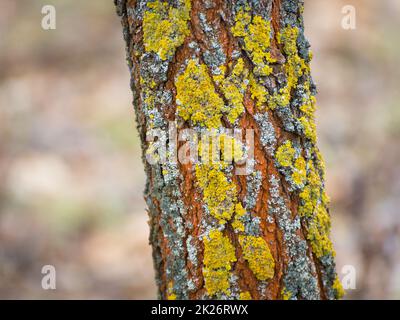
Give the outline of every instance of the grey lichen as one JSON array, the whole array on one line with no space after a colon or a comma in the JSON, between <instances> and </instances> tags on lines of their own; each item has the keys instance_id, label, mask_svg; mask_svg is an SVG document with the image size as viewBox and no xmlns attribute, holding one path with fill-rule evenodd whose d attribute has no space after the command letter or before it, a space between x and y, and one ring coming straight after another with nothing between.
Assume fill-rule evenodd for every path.
<instances>
[{"instance_id":1,"label":"grey lichen","mask_svg":"<svg viewBox=\"0 0 400 320\"><path fill-rule=\"evenodd\" d=\"M291 213L287 207L284 199L280 193L280 183L275 175L271 175L269 180L270 184L270 200L268 201L269 209L269 213L274 216L283 235L285 246L289 260L287 264L287 268L284 274L284 282L286 290L291 293L291 299L302 299L313 300L320 299L320 293L318 285L318 281L315 275L315 268L307 253L308 247L306 241L300 238L298 234L300 227L300 220L297 216L294 220Z\"/></svg>"},{"instance_id":2,"label":"grey lichen","mask_svg":"<svg viewBox=\"0 0 400 320\"><path fill-rule=\"evenodd\" d=\"M254 119L255 119L260 129L260 142L267 152L268 155L273 156L275 149L277 140L276 137L275 129L274 129L273 125L269 119L269 116L267 112L263 113L258 113L254 115Z\"/></svg>"},{"instance_id":3,"label":"grey lichen","mask_svg":"<svg viewBox=\"0 0 400 320\"><path fill-rule=\"evenodd\" d=\"M259 193L262 181L262 175L261 171L258 170L253 172L246 176L247 188L246 197L245 195L244 201L246 210L251 211L255 206L257 202L257 198Z\"/></svg>"},{"instance_id":4,"label":"grey lichen","mask_svg":"<svg viewBox=\"0 0 400 320\"><path fill-rule=\"evenodd\" d=\"M211 70L213 74L218 75L220 66L225 64L226 60L226 56L223 47L222 47L218 38L218 31L214 25L210 24L207 20L206 15L202 12L200 12L199 15L200 24L202 29L205 34L209 44L209 48L204 51L203 56L204 61Z\"/></svg>"},{"instance_id":5,"label":"grey lichen","mask_svg":"<svg viewBox=\"0 0 400 320\"><path fill-rule=\"evenodd\" d=\"M189 235L186 241L186 244L189 261L195 266L199 265L198 264L197 255L198 254L197 249L196 243L194 243L194 240L192 236L190 235Z\"/></svg>"}]
</instances>

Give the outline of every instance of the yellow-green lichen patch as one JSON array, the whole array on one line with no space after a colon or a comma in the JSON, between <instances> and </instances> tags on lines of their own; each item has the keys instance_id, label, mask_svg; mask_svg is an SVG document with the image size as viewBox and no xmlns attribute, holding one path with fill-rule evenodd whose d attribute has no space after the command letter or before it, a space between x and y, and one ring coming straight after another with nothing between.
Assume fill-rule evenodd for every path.
<instances>
[{"instance_id":1,"label":"yellow-green lichen patch","mask_svg":"<svg viewBox=\"0 0 400 320\"><path fill-rule=\"evenodd\" d=\"M247 88L247 84L248 70L245 68L243 59L239 58L234 67L230 76L221 81L221 88L223 93L225 97L229 103L229 107L227 117L229 121L233 124L236 119L242 114L244 110L243 99Z\"/></svg>"},{"instance_id":2,"label":"yellow-green lichen patch","mask_svg":"<svg viewBox=\"0 0 400 320\"><path fill-rule=\"evenodd\" d=\"M299 215L307 217L312 217L319 203L321 197L322 183L321 179L316 170L314 166L312 161L308 161L308 169L307 180L306 184L304 188L300 194L301 204L299 208ZM328 199L326 194L324 192L326 200Z\"/></svg>"},{"instance_id":3,"label":"yellow-green lichen patch","mask_svg":"<svg viewBox=\"0 0 400 320\"><path fill-rule=\"evenodd\" d=\"M140 84L142 89L141 96L143 103L143 108L144 112L148 114L148 119L147 128L150 129L154 128L154 121L155 115L158 111L156 107L157 100L155 92L155 81L152 79L146 79L141 76L140 79Z\"/></svg>"},{"instance_id":4,"label":"yellow-green lichen patch","mask_svg":"<svg viewBox=\"0 0 400 320\"><path fill-rule=\"evenodd\" d=\"M243 219L246 215L246 211L241 204L242 203L237 203L235 206L235 215L234 219L232 223L232 227L234 228L235 232L244 232L245 230L245 226L243 222Z\"/></svg>"},{"instance_id":5,"label":"yellow-green lichen patch","mask_svg":"<svg viewBox=\"0 0 400 320\"><path fill-rule=\"evenodd\" d=\"M176 48L183 44L185 37L190 33L188 25L190 18L191 3L190 0L182 0L178 1L178 7L174 7L163 1L156 0L156 1L147 3L148 10L144 13L143 22L143 39L146 52L153 52L159 55L162 60L166 60L172 57L175 52Z\"/></svg>"},{"instance_id":6,"label":"yellow-green lichen patch","mask_svg":"<svg viewBox=\"0 0 400 320\"><path fill-rule=\"evenodd\" d=\"M243 291L245 292L241 292L239 295L239 300L252 300L252 299L251 295L249 291Z\"/></svg>"},{"instance_id":7,"label":"yellow-green lichen patch","mask_svg":"<svg viewBox=\"0 0 400 320\"><path fill-rule=\"evenodd\" d=\"M198 164L196 167L196 175L199 185L203 192L203 197L204 201L207 206L209 211L212 216L219 220L220 223L223 224L232 217L235 209L236 195L236 187L234 183L228 180L221 168L220 164Z\"/></svg>"},{"instance_id":8,"label":"yellow-green lichen patch","mask_svg":"<svg viewBox=\"0 0 400 320\"><path fill-rule=\"evenodd\" d=\"M220 65L222 66L219 66L216 72L218 73L216 75L214 71L213 77L213 81L214 79L215 83L219 85L224 79L225 77L226 69L227 69L225 65Z\"/></svg>"},{"instance_id":9,"label":"yellow-green lichen patch","mask_svg":"<svg viewBox=\"0 0 400 320\"><path fill-rule=\"evenodd\" d=\"M208 237L204 237L204 262L203 274L205 281L205 287L209 295L213 296L218 293L222 293L229 294L229 289L230 285L229 281L231 266L232 263L236 261L235 250L228 237L224 236L222 232L216 229L214 229L209 232Z\"/></svg>"},{"instance_id":10,"label":"yellow-green lichen patch","mask_svg":"<svg viewBox=\"0 0 400 320\"><path fill-rule=\"evenodd\" d=\"M244 44L244 48L249 54L255 66L253 71L256 76L268 76L273 71L269 64L277 61L271 57L270 49L271 37L271 26L270 22L257 15L252 17L247 11L241 11L236 15L235 24L232 28L233 35L237 37L243 37Z\"/></svg>"},{"instance_id":11,"label":"yellow-green lichen patch","mask_svg":"<svg viewBox=\"0 0 400 320\"><path fill-rule=\"evenodd\" d=\"M304 59L299 56L297 45L297 40L299 33L299 29L296 27L286 27L279 36L279 40L283 45L285 55L286 53L287 61L285 66L287 85L290 89L294 88L297 86L299 78L304 74L310 72L309 66Z\"/></svg>"},{"instance_id":12,"label":"yellow-green lichen patch","mask_svg":"<svg viewBox=\"0 0 400 320\"><path fill-rule=\"evenodd\" d=\"M301 124L302 125L305 136L307 138L312 142L315 143L317 139L316 130L316 126L313 119L303 116L298 119Z\"/></svg>"},{"instance_id":13,"label":"yellow-green lichen patch","mask_svg":"<svg viewBox=\"0 0 400 320\"><path fill-rule=\"evenodd\" d=\"M222 224L226 223L239 208L237 201L236 186L234 182L229 180L227 175L224 171L231 162L242 160L244 153L242 143L229 134L221 133L222 134L209 135L206 139L202 139L199 144L199 154L201 161L196 166L196 175L198 183L203 193L203 198L211 215L218 220Z\"/></svg>"},{"instance_id":14,"label":"yellow-green lichen patch","mask_svg":"<svg viewBox=\"0 0 400 320\"><path fill-rule=\"evenodd\" d=\"M310 87L310 81L309 79L302 84L302 89L304 93L302 97L302 104L299 108L303 115L297 119L300 123L305 137L315 144L317 139L316 130L315 119L316 101L315 97L311 94Z\"/></svg>"},{"instance_id":15,"label":"yellow-green lichen patch","mask_svg":"<svg viewBox=\"0 0 400 320\"><path fill-rule=\"evenodd\" d=\"M221 118L225 109L224 102L215 90L214 85L208 73L206 65L200 63L196 60L190 60L188 63L184 73L177 77L176 84L177 93L176 98L178 115L185 120L190 120L194 123L209 129L213 128L217 128L221 126Z\"/></svg>"},{"instance_id":16,"label":"yellow-green lichen patch","mask_svg":"<svg viewBox=\"0 0 400 320\"><path fill-rule=\"evenodd\" d=\"M229 284L230 271L226 269L219 269L215 270L206 268L203 269L203 274L205 281L205 287L207 291L207 293L211 296L213 296L218 293L222 293L229 294L230 282Z\"/></svg>"},{"instance_id":17,"label":"yellow-green lichen patch","mask_svg":"<svg viewBox=\"0 0 400 320\"><path fill-rule=\"evenodd\" d=\"M335 255L335 254L331 240L329 239L330 227L330 218L328 213L325 207L319 205L316 210L316 212L312 219L309 221L307 229L307 239L310 241L313 253L315 254L318 259L326 255Z\"/></svg>"},{"instance_id":18,"label":"yellow-green lichen patch","mask_svg":"<svg viewBox=\"0 0 400 320\"><path fill-rule=\"evenodd\" d=\"M238 37L242 37L246 36L246 30L247 26L251 23L251 15L247 12L242 10L237 13L235 21L235 24L232 29L233 34Z\"/></svg>"},{"instance_id":19,"label":"yellow-green lichen patch","mask_svg":"<svg viewBox=\"0 0 400 320\"><path fill-rule=\"evenodd\" d=\"M253 75L250 75L249 79L249 83L251 98L254 99L256 104L257 108L262 109L268 100L268 92L266 88L257 81Z\"/></svg>"},{"instance_id":20,"label":"yellow-green lichen patch","mask_svg":"<svg viewBox=\"0 0 400 320\"><path fill-rule=\"evenodd\" d=\"M291 183L293 187L297 189L304 187L306 180L307 171L306 170L306 162L304 158L300 155L298 155L290 140L287 140L280 146L278 148L275 155L276 162L279 167L285 170L285 174L287 181Z\"/></svg>"},{"instance_id":21,"label":"yellow-green lichen patch","mask_svg":"<svg viewBox=\"0 0 400 320\"><path fill-rule=\"evenodd\" d=\"M204 135L199 143L199 155L201 160L196 166L196 177L199 185L203 193L203 198L210 214L222 224L231 219L232 215L236 212L241 212L240 208L243 209L237 200L237 195L236 186L234 182L228 179L228 175L225 171L231 163L241 161L244 156L244 148L242 143L233 136L225 133L220 133L214 132L214 134Z\"/></svg>"},{"instance_id":22,"label":"yellow-green lichen patch","mask_svg":"<svg viewBox=\"0 0 400 320\"><path fill-rule=\"evenodd\" d=\"M323 190L321 196L321 201L322 205L323 205L327 207L329 206L330 202L330 198L327 194L325 190Z\"/></svg>"},{"instance_id":23,"label":"yellow-green lichen patch","mask_svg":"<svg viewBox=\"0 0 400 320\"><path fill-rule=\"evenodd\" d=\"M278 42L282 44L284 52L286 56L286 61L284 66L286 78L286 85L278 90L279 91L272 95L269 101L269 105L270 109L274 109L277 107L282 107L286 106L290 103L291 99L292 90L296 88L300 77L305 74L309 74L310 70L308 63L298 55L297 40L299 33L299 29L296 27L286 27L278 35Z\"/></svg>"},{"instance_id":24,"label":"yellow-green lichen patch","mask_svg":"<svg viewBox=\"0 0 400 320\"><path fill-rule=\"evenodd\" d=\"M171 282L168 283L167 294L167 300L176 300L177 296L176 295L173 291L173 283Z\"/></svg>"},{"instance_id":25,"label":"yellow-green lichen patch","mask_svg":"<svg viewBox=\"0 0 400 320\"><path fill-rule=\"evenodd\" d=\"M176 296L173 292L172 294L168 295L167 300L176 300L177 297Z\"/></svg>"},{"instance_id":26,"label":"yellow-green lichen patch","mask_svg":"<svg viewBox=\"0 0 400 320\"><path fill-rule=\"evenodd\" d=\"M300 204L298 210L301 217L305 219L307 226L307 238L310 242L314 254L319 258L329 254L331 255L335 255L332 243L329 238L330 228L330 218L327 209L329 203L329 199L324 189L323 181L315 167L313 161L309 160L307 163L307 172L305 185L299 195L300 199Z\"/></svg>"},{"instance_id":27,"label":"yellow-green lichen patch","mask_svg":"<svg viewBox=\"0 0 400 320\"><path fill-rule=\"evenodd\" d=\"M313 150L316 156L315 162L315 166L318 171L320 176L322 180L325 180L325 172L326 168L325 167L325 163L323 159L322 155L317 147L314 147L314 150Z\"/></svg>"},{"instance_id":28,"label":"yellow-green lichen patch","mask_svg":"<svg viewBox=\"0 0 400 320\"><path fill-rule=\"evenodd\" d=\"M309 90L310 92L309 85L308 83L307 90L308 96L308 100L303 101L305 102L301 107L300 105L300 109L307 117L312 118L314 117L314 115L316 108L316 99L315 97L310 95Z\"/></svg>"},{"instance_id":29,"label":"yellow-green lichen patch","mask_svg":"<svg viewBox=\"0 0 400 320\"><path fill-rule=\"evenodd\" d=\"M285 288L284 287L281 291L281 299L284 300L290 300L292 296L292 293L288 290Z\"/></svg>"},{"instance_id":30,"label":"yellow-green lichen patch","mask_svg":"<svg viewBox=\"0 0 400 320\"><path fill-rule=\"evenodd\" d=\"M288 86L282 87L284 88L279 89L278 93L275 93L271 95L268 101L268 105L271 110L273 110L277 108L278 107L283 107L289 105L291 98L291 88Z\"/></svg>"},{"instance_id":31,"label":"yellow-green lichen patch","mask_svg":"<svg viewBox=\"0 0 400 320\"><path fill-rule=\"evenodd\" d=\"M288 140L280 146L278 148L275 156L276 160L280 166L284 167L288 167L292 165L295 155L296 151L293 147L291 141Z\"/></svg>"},{"instance_id":32,"label":"yellow-green lichen patch","mask_svg":"<svg viewBox=\"0 0 400 320\"><path fill-rule=\"evenodd\" d=\"M242 37L244 42L244 48L249 54L255 66L253 70L254 76L250 74L250 90L252 99L256 99L256 106L259 108L267 103L269 109L273 110L279 107L284 107L290 104L293 89L297 87L300 77L305 74L309 74L310 69L308 63L298 55L297 40L300 30L296 27L286 27L278 35L278 40L282 44L284 53L286 56L286 61L284 65L284 69L286 77L286 84L274 93L270 95L267 89L255 77L266 76L270 75L272 71L271 64L277 61L271 57L270 44L271 46L271 27L270 22L259 16L252 17L248 12L242 10L237 14L235 24L232 29L233 35L237 37ZM312 118L309 117L307 123L303 120L304 125L308 125L305 129L307 136L313 139L313 132Z\"/></svg>"},{"instance_id":33,"label":"yellow-green lichen patch","mask_svg":"<svg viewBox=\"0 0 400 320\"><path fill-rule=\"evenodd\" d=\"M219 268L230 270L232 262L236 261L235 250L228 237L224 236L222 232L218 229L214 229L209 232L208 237L204 237L204 248L205 246L204 255L204 264L207 268L212 269L221 269Z\"/></svg>"},{"instance_id":34,"label":"yellow-green lichen patch","mask_svg":"<svg viewBox=\"0 0 400 320\"><path fill-rule=\"evenodd\" d=\"M336 300L337 299L341 299L345 294L345 290L343 288L342 284L339 279L337 275L333 283L332 287L335 293Z\"/></svg>"},{"instance_id":35,"label":"yellow-green lichen patch","mask_svg":"<svg viewBox=\"0 0 400 320\"><path fill-rule=\"evenodd\" d=\"M292 179L295 185L302 185L305 183L306 179L306 163L305 159L301 156L299 156L295 161L292 175Z\"/></svg>"},{"instance_id":36,"label":"yellow-green lichen patch","mask_svg":"<svg viewBox=\"0 0 400 320\"><path fill-rule=\"evenodd\" d=\"M274 259L266 242L262 237L239 235L239 241L243 252L243 256L247 261L250 268L258 280L267 280L273 278L274 274L275 263Z\"/></svg>"}]
</instances>

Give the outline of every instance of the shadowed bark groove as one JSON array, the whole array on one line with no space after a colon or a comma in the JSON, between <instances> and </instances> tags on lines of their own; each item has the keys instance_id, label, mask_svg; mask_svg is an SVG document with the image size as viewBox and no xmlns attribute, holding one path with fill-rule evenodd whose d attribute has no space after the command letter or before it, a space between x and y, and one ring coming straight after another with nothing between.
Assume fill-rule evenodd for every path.
<instances>
[{"instance_id":1,"label":"shadowed bark groove","mask_svg":"<svg viewBox=\"0 0 400 320\"><path fill-rule=\"evenodd\" d=\"M323 160L316 145L316 132L314 120L316 89L310 74L311 53L303 32L303 2L299 0L261 0L257 1L187 0L114 0L122 23L139 134L142 142L143 157L147 179L145 198L148 206L150 237L160 299L335 299L344 294L335 272L334 251L329 237L330 223L328 208L329 199L325 192ZM220 161L215 164L191 161L185 163L168 160L151 163L145 157L166 145L169 157L176 149L180 151L193 146L184 139L177 141L171 133L171 121L179 136L183 129L191 129L197 134L216 130L219 143L231 143L241 156L250 156L246 129L253 130L253 161L244 175L236 174L236 170L244 166L234 161L228 165ZM242 129L240 137L227 135L223 129ZM158 130L158 139L146 139L153 130Z\"/></svg>"}]
</instances>

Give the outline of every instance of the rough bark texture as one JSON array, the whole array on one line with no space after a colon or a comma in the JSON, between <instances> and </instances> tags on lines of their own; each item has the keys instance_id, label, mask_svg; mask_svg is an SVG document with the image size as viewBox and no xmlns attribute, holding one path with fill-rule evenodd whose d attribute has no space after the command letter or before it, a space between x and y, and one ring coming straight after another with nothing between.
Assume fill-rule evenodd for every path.
<instances>
[{"instance_id":1,"label":"rough bark texture","mask_svg":"<svg viewBox=\"0 0 400 320\"><path fill-rule=\"evenodd\" d=\"M330 225L327 196L324 190L324 165L316 143L314 118L316 89L311 77L309 67L311 56L308 43L304 36L302 15L303 3L299 0L239 0L235 1L209 0L115 0L118 15L122 18L123 32L127 47L127 58L147 180L145 196L148 206L150 235L160 299L334 299L342 296L342 289L335 272L334 253L329 237ZM145 155L164 141L171 150L175 143L181 148L184 142L175 142L168 133L170 121L174 121L178 131L188 127L200 133L210 129L237 128L254 130L254 166L247 175L234 174L238 164L179 162L169 161L150 165ZM155 141L146 141L146 134L153 129L159 129L166 134ZM233 145L243 142L225 136Z\"/></svg>"}]
</instances>

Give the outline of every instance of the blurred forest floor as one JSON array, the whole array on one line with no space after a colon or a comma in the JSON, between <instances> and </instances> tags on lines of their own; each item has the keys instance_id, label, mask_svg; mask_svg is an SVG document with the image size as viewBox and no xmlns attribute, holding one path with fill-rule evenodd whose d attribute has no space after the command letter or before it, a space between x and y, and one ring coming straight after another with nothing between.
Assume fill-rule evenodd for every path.
<instances>
[{"instance_id":1,"label":"blurred forest floor","mask_svg":"<svg viewBox=\"0 0 400 320\"><path fill-rule=\"evenodd\" d=\"M125 60L125 52L120 25L112 1L80 1L2 0L0 4L0 182L0 298L156 298L156 294L143 192L145 181L129 86L129 75ZM312 72L319 88L317 120L320 147L326 160L328 191L332 199L331 212L333 221L332 235L336 247L339 276L344 265L353 265L357 272L357 289L348 291L347 298L400 298L400 96L400 44L398 37L400 22L400 0L306 0L305 14L306 32L314 53ZM57 8L57 30L44 31L41 27L41 7L51 3ZM55 265L57 272L57 290L44 291L41 287L41 267L48 264ZM357 30L345 30L341 28L342 7L347 4L354 5L357 11Z\"/></svg>"}]
</instances>

